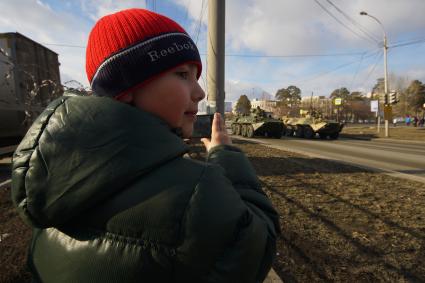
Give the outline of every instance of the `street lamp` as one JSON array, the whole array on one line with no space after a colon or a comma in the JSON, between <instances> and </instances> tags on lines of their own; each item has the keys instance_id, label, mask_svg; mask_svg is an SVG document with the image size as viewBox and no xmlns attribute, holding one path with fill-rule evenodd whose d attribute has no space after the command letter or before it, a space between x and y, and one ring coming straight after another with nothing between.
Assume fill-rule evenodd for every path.
<instances>
[{"instance_id":1,"label":"street lamp","mask_svg":"<svg viewBox=\"0 0 425 283\"><path fill-rule=\"evenodd\" d=\"M379 24L382 29L383 33L383 37L384 41L383 40L384 56L384 90L385 100L387 104L388 98L388 81L387 60L387 48L388 50L387 41L387 37L383 24L375 17L371 15L364 11L360 11L360 15L364 16L368 16L373 19ZM389 126L388 117L385 121L385 137L389 137L388 130Z\"/></svg>"}]
</instances>

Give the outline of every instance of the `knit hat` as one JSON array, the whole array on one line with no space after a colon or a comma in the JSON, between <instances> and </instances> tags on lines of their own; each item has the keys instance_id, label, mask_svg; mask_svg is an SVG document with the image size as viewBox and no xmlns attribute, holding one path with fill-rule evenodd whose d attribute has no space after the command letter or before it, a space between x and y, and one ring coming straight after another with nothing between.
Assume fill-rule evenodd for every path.
<instances>
[{"instance_id":1,"label":"knit hat","mask_svg":"<svg viewBox=\"0 0 425 283\"><path fill-rule=\"evenodd\" d=\"M92 89L96 95L101 96L117 97L125 94L173 68L186 63L192 63L197 65L197 78L199 79L202 68L199 52L195 44L183 28L168 17L143 9L132 8L102 17L94 26L89 36L86 52L86 73Z\"/></svg>"}]
</instances>

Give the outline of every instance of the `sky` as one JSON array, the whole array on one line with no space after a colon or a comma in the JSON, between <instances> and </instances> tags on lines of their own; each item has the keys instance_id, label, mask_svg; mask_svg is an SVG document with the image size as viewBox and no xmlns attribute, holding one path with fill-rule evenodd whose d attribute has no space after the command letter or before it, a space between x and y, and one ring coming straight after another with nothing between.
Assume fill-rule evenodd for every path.
<instances>
[{"instance_id":1,"label":"sky","mask_svg":"<svg viewBox=\"0 0 425 283\"><path fill-rule=\"evenodd\" d=\"M390 89L396 88L397 84L417 79L425 83L425 0L226 0L225 67L225 83L226 101L236 101L242 93L251 98L273 98L279 89L294 85L300 88L302 96L329 96L334 89L345 87L352 91L370 92L377 79L384 75L383 42L383 26L388 39L388 72L390 76ZM148 0L144 1L122 0L118 1L108 0L0 0L0 32L18 32L49 48L59 54L61 79L63 83L74 80L85 86L89 86L85 71L85 48L90 30L100 17L124 9L136 7L148 9L172 18L186 29L198 46L204 66L200 84L206 91L206 68L208 8L208 0ZM365 11L380 21L382 26L373 18L359 15L359 11Z\"/></svg>"}]
</instances>

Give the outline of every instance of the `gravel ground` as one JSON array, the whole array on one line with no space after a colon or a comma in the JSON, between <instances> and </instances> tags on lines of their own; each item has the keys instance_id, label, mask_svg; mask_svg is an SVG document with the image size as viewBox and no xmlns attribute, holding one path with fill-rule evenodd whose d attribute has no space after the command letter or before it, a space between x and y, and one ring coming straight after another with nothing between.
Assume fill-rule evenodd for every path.
<instances>
[{"instance_id":1,"label":"gravel ground","mask_svg":"<svg viewBox=\"0 0 425 283\"><path fill-rule=\"evenodd\" d=\"M251 142L234 140L235 144L247 153L264 187L280 216L282 233L279 238L277 255L273 268L285 282L425 282L425 189L423 184L371 172L355 167L269 148ZM10 202L10 188L2 188L0 195L0 283L25 282L30 278L25 268L25 258L30 232L18 217ZM201 151L199 147L194 147L194 154Z\"/></svg>"}]
</instances>

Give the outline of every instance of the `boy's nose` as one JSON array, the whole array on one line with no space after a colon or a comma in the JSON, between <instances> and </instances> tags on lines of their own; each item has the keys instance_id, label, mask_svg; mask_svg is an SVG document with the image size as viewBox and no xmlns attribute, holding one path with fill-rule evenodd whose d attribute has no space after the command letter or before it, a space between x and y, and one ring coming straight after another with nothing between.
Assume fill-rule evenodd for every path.
<instances>
[{"instance_id":1,"label":"boy's nose","mask_svg":"<svg viewBox=\"0 0 425 283\"><path fill-rule=\"evenodd\" d=\"M197 81L196 84L196 85L192 95L194 101L198 102L205 98L205 93L204 91L201 87Z\"/></svg>"}]
</instances>

